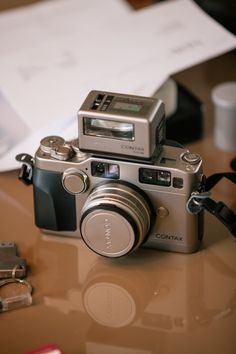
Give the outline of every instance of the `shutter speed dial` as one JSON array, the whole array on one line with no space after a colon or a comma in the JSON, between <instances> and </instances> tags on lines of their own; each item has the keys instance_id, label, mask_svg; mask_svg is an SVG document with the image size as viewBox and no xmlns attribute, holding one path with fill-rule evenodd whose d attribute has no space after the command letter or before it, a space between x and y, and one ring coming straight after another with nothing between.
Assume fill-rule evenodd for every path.
<instances>
[{"instance_id":1,"label":"shutter speed dial","mask_svg":"<svg viewBox=\"0 0 236 354\"><path fill-rule=\"evenodd\" d=\"M63 186L67 192L68 192L72 194L78 194L82 193L86 191L88 187L88 176L82 171L78 170L74 168L72 168L65 171L64 171L62 179Z\"/></svg>"}]
</instances>

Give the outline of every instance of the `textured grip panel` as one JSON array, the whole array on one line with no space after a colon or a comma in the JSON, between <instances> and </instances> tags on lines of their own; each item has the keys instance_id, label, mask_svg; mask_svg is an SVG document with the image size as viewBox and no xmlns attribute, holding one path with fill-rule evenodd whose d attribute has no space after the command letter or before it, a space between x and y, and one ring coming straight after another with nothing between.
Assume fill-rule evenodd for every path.
<instances>
[{"instance_id":1,"label":"textured grip panel","mask_svg":"<svg viewBox=\"0 0 236 354\"><path fill-rule=\"evenodd\" d=\"M57 231L76 231L76 215L75 196L72 195L65 191L62 185L62 173L42 170L35 167L33 177L34 194L35 214L35 223L40 228Z\"/></svg>"}]
</instances>

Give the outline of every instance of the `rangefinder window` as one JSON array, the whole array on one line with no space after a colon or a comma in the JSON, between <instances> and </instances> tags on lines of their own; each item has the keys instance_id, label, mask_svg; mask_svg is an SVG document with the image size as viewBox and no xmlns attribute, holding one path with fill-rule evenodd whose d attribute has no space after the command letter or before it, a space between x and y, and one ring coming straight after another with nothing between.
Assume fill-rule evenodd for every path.
<instances>
[{"instance_id":1,"label":"rangefinder window","mask_svg":"<svg viewBox=\"0 0 236 354\"><path fill-rule=\"evenodd\" d=\"M134 131L134 124L130 123L108 120L86 117L85 119L85 116L83 120L84 126L84 133L85 135L101 137L116 139L129 141L133 141L135 140Z\"/></svg>"},{"instance_id":2,"label":"rangefinder window","mask_svg":"<svg viewBox=\"0 0 236 354\"><path fill-rule=\"evenodd\" d=\"M156 185L168 187L171 185L171 173L168 171L159 170L153 169L144 168L140 168L139 171L139 181L142 183Z\"/></svg>"}]
</instances>

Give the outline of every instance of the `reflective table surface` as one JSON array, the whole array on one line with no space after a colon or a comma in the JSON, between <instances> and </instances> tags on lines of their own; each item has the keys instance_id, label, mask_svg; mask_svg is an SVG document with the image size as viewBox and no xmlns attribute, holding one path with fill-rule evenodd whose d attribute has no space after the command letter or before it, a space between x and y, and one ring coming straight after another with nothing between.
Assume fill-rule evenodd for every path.
<instances>
[{"instance_id":1,"label":"reflective table surface","mask_svg":"<svg viewBox=\"0 0 236 354\"><path fill-rule=\"evenodd\" d=\"M30 266L28 280L34 288L32 306L11 311L0 314L0 331L1 353L22 353L49 343L55 343L66 353L226 353L234 353L236 346L235 332L236 318L236 242L224 226L206 212L205 219L205 236L200 250L193 254L181 254L145 249L140 249L134 254L115 260L107 259L93 253L79 240L66 237L51 236L44 234L34 226L32 188L25 186L17 180L17 171L0 174L1 188L0 198L1 232L1 240L15 240L20 255L25 258ZM226 200L232 208L235 201L235 188L229 181L223 181L215 188L214 197ZM211 138L192 144L191 148L207 156L211 149ZM222 167L234 154L218 152Z\"/></svg>"},{"instance_id":2,"label":"reflective table surface","mask_svg":"<svg viewBox=\"0 0 236 354\"><path fill-rule=\"evenodd\" d=\"M27 279L33 287L32 305L6 312L0 313L0 354L23 354L53 342L66 354L86 353L117 354L147 354L151 353L170 354L212 354L236 354L236 245L235 240L224 226L209 213L205 213L205 234L200 250L193 254L180 254L141 248L131 255L114 260L101 257L89 250L81 240L66 237L50 236L43 233L34 225L34 216L32 188L24 185L18 181L17 171L0 174L0 220L1 240L13 240L16 244L20 255L26 259L29 266ZM230 162L236 155L236 151L225 152L215 148L212 136L213 114L210 93L211 89L217 82L235 79L235 53L228 54L194 67L174 76L176 80L183 83L205 103L204 124L205 135L203 139L188 145L189 149L201 155L204 161L204 171L207 176L216 172L230 170ZM222 200L236 211L236 186L224 179L215 187L212 196L217 200ZM4 295L3 288L0 288L0 298Z\"/></svg>"},{"instance_id":3,"label":"reflective table surface","mask_svg":"<svg viewBox=\"0 0 236 354\"><path fill-rule=\"evenodd\" d=\"M66 353L214 353L234 354L236 346L235 329L236 319L236 243L225 227L207 213L205 219L205 236L200 250L193 254L179 254L141 248L132 255L115 260L104 258L91 252L81 240L65 237L51 236L44 234L34 226L32 188L25 186L17 180L17 173L15 172L1 174L0 212L1 218L1 239L16 241L20 255L26 259L30 269L27 279L34 288L32 305L0 314L0 331L1 353L23 353L50 343L55 343ZM235 199L235 189L227 182L218 187L215 194L221 198L228 195L229 204L233 194Z\"/></svg>"}]
</instances>

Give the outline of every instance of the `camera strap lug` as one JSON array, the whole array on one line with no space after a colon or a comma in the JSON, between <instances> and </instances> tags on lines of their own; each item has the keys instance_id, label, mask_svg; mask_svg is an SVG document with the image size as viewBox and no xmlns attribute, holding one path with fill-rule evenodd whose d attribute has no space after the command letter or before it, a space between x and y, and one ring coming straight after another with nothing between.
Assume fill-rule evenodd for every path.
<instances>
[{"instance_id":1,"label":"camera strap lug","mask_svg":"<svg viewBox=\"0 0 236 354\"><path fill-rule=\"evenodd\" d=\"M203 193L197 192L193 192L187 202L186 207L188 212L192 214L197 214L200 212L204 209L203 204L203 200L209 198L211 194L210 192L201 192Z\"/></svg>"},{"instance_id":2,"label":"camera strap lug","mask_svg":"<svg viewBox=\"0 0 236 354\"><path fill-rule=\"evenodd\" d=\"M19 154L16 156L16 160L22 163L21 169L20 169L18 177L19 179L20 180L27 185L28 185L32 184L33 172L34 159L31 155L22 153L23 154Z\"/></svg>"},{"instance_id":3,"label":"camera strap lug","mask_svg":"<svg viewBox=\"0 0 236 354\"><path fill-rule=\"evenodd\" d=\"M212 188L224 177L228 179L232 182L236 184L236 173L232 172L228 172L224 173L218 173L211 176L206 179L205 184L205 192L193 192L190 197L186 205L187 211L193 214L197 214L203 210L206 210L218 218L229 230L234 237L236 237L236 215L226 204L221 201L217 202L210 198L210 194L209 190Z\"/></svg>"}]
</instances>

